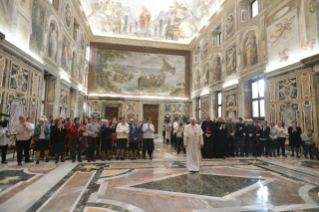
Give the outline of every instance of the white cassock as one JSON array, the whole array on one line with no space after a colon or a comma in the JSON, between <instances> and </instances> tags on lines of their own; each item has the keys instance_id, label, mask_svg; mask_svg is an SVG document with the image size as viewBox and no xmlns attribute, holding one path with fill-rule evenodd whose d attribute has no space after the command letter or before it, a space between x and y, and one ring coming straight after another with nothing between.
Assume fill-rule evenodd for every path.
<instances>
[{"instance_id":1,"label":"white cassock","mask_svg":"<svg viewBox=\"0 0 319 212\"><path fill-rule=\"evenodd\" d=\"M203 139L203 132L201 128L197 123L193 126L194 125L190 124L185 127L184 132L184 143L187 147L186 151L187 159L187 169L190 171L199 171L200 169L200 162L201 154L200 149L202 148L199 146L204 144Z\"/></svg>"}]
</instances>

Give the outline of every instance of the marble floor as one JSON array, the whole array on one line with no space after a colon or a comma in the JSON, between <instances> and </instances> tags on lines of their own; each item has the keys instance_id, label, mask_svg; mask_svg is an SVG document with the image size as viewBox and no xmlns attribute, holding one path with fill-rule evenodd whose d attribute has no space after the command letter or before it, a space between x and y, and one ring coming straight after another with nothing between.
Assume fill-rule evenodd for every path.
<instances>
[{"instance_id":1,"label":"marble floor","mask_svg":"<svg viewBox=\"0 0 319 212\"><path fill-rule=\"evenodd\" d=\"M302 158L256 158L231 158L224 160L202 160L201 165L201 171L197 173L189 173L186 169L186 156L178 153L169 146L163 144L159 137L156 141L156 149L153 160L119 161L114 160L105 162L98 160L94 163L73 163L69 160L63 163L55 164L53 160L47 163L40 161L40 165L30 164L19 166L10 158L8 165L0 165L0 212L40 211L51 212L59 211L112 212L116 211L125 212L176 212L253 211L319 211L319 161Z\"/></svg>"}]
</instances>

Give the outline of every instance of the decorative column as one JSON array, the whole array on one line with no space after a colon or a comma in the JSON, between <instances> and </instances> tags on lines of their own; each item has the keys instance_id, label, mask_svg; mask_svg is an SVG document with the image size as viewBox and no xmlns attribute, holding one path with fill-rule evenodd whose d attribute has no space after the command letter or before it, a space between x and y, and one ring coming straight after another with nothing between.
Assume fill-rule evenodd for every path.
<instances>
[{"instance_id":1,"label":"decorative column","mask_svg":"<svg viewBox=\"0 0 319 212\"><path fill-rule=\"evenodd\" d=\"M238 101L239 105L238 113L238 117L246 118L250 118L251 114L251 109L250 98L250 85L249 81L243 81L245 82L240 81L239 84L239 86L238 99L242 101Z\"/></svg>"},{"instance_id":2,"label":"decorative column","mask_svg":"<svg viewBox=\"0 0 319 212\"><path fill-rule=\"evenodd\" d=\"M78 102L79 98L79 90L77 90L79 89L75 90L75 97L76 95L75 100L75 117L79 117L80 119L78 112L78 106L79 100Z\"/></svg>"},{"instance_id":3,"label":"decorative column","mask_svg":"<svg viewBox=\"0 0 319 212\"><path fill-rule=\"evenodd\" d=\"M60 113L60 107L59 109L60 103L60 87L61 81L59 77L57 77L55 81L55 85L54 100L53 117L59 117Z\"/></svg>"},{"instance_id":4,"label":"decorative column","mask_svg":"<svg viewBox=\"0 0 319 212\"><path fill-rule=\"evenodd\" d=\"M211 98L211 117L212 115L211 119L213 120L216 119L218 115L217 102L217 97L216 92L212 92L210 96Z\"/></svg>"}]
</instances>

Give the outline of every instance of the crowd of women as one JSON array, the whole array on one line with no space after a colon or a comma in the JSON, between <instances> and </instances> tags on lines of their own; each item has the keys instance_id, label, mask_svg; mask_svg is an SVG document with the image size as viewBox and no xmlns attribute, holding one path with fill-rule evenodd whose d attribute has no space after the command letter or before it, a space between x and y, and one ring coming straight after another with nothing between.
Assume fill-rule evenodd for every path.
<instances>
[{"instance_id":1,"label":"crowd of women","mask_svg":"<svg viewBox=\"0 0 319 212\"><path fill-rule=\"evenodd\" d=\"M154 149L154 134L155 130L154 126L151 122L151 118L147 118L144 123L140 123L136 120L131 119L127 124L125 118L121 118L119 124L115 118L111 121L98 119L99 118L85 119L81 123L79 117L72 120L68 117L65 121L61 118L54 119L50 116L49 120L42 116L38 121L37 125L32 124L30 119L20 116L19 121L16 125L16 139L17 157L18 165L22 165L23 151L24 153L24 163L34 162L30 158L29 152L34 139L34 149L36 152L36 164L39 164L41 152L43 153L46 162L49 162L49 150L52 145L51 153L55 156L55 164L59 161L64 162L66 154L70 152L71 162L82 162L83 146L87 151L87 158L88 162L95 161L96 156L101 148L101 157L103 162L106 158L111 161L111 150L116 147L116 160L124 160L124 153L128 146L131 151L131 160L135 160L141 146L141 133L143 140L143 158L146 159L146 152L148 152L149 158L152 161L152 153ZM2 163L6 165L6 154L8 147L10 134L7 128L0 126L0 146L2 149ZM116 142L114 142L113 136L114 132L116 135Z\"/></svg>"}]
</instances>

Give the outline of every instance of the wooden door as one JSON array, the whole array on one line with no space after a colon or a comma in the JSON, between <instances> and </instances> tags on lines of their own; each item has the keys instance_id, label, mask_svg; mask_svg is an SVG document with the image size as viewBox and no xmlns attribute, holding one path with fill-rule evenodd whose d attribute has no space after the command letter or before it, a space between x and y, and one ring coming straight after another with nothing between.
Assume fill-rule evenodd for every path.
<instances>
[{"instance_id":1,"label":"wooden door","mask_svg":"<svg viewBox=\"0 0 319 212\"><path fill-rule=\"evenodd\" d=\"M155 129L155 133L157 133L158 127L158 114L159 106L157 105L143 105L143 115L144 119L148 118L149 116L152 120L152 124L154 125Z\"/></svg>"},{"instance_id":2,"label":"wooden door","mask_svg":"<svg viewBox=\"0 0 319 212\"><path fill-rule=\"evenodd\" d=\"M116 107L106 107L105 112L105 118L109 120L112 120L114 118L118 119L118 108Z\"/></svg>"}]
</instances>

